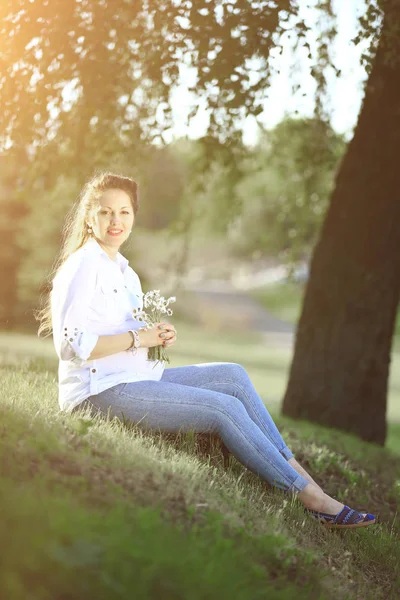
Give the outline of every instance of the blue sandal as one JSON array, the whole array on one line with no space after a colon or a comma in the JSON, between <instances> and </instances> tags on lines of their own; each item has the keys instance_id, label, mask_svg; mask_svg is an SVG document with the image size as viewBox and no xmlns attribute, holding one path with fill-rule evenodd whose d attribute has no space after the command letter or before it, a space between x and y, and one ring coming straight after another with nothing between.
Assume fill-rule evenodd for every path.
<instances>
[{"instance_id":1,"label":"blue sandal","mask_svg":"<svg viewBox=\"0 0 400 600\"><path fill-rule=\"evenodd\" d=\"M336 515L332 515L315 511L309 509L305 509L307 513L311 514L315 518L319 520L325 527L336 528L355 528L368 526L376 522L375 516L369 513L365 514L359 512L344 505L344 508Z\"/></svg>"}]
</instances>

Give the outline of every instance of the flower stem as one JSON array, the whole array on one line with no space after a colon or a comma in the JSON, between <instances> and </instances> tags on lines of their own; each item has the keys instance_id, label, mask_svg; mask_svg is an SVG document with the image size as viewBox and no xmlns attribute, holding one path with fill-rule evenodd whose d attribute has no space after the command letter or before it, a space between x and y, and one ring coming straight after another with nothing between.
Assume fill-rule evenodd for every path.
<instances>
[{"instance_id":1,"label":"flower stem","mask_svg":"<svg viewBox=\"0 0 400 600\"><path fill-rule=\"evenodd\" d=\"M158 361L156 362L162 361L170 363L170 360L163 345L157 345L159 346L152 347L148 349L148 360L151 361ZM153 313L152 318L153 323L160 322L161 316L160 312L155 310Z\"/></svg>"}]
</instances>

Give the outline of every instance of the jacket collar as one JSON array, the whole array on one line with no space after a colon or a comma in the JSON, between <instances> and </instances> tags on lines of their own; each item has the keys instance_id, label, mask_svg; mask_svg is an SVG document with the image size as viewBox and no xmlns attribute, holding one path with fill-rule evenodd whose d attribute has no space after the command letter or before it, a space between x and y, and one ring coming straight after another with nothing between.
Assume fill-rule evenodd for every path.
<instances>
[{"instance_id":1,"label":"jacket collar","mask_svg":"<svg viewBox=\"0 0 400 600\"><path fill-rule=\"evenodd\" d=\"M103 255L110 260L112 260L105 251L96 240L95 238L91 237L83 246L100 255ZM116 256L116 261L123 273L124 272L130 261L123 256L119 251Z\"/></svg>"}]
</instances>

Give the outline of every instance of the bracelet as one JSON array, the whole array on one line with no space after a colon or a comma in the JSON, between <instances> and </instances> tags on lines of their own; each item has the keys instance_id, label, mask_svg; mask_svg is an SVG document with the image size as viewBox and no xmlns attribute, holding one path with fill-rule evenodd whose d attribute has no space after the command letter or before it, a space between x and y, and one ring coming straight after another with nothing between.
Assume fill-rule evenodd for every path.
<instances>
[{"instance_id":1,"label":"bracelet","mask_svg":"<svg viewBox=\"0 0 400 600\"><path fill-rule=\"evenodd\" d=\"M137 351L137 350L140 346L140 339L138 331L134 330L129 330L128 332L132 335L132 340L131 344L127 350L132 352L132 354L136 355Z\"/></svg>"}]
</instances>

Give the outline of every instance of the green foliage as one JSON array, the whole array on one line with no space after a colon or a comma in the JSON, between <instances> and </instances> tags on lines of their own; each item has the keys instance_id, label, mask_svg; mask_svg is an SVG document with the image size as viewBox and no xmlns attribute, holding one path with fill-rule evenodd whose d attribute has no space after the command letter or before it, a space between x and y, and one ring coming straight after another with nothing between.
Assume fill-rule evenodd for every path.
<instances>
[{"instance_id":1,"label":"green foliage","mask_svg":"<svg viewBox=\"0 0 400 600\"><path fill-rule=\"evenodd\" d=\"M270 81L272 50L282 50L282 36L291 30L295 47L305 49L310 58L310 74L316 78L318 93L323 91L326 70L335 69L329 51L336 32L331 0L318 1L313 8L320 16L320 29L315 52L311 50L308 34L313 25L299 15L299 3L294 0L229 3L221 3L217 0L194 2L173 2L169 0L139 0L131 4L121 0L105 1L52 0L51 4L21 0L16 4L9 0L2 3L0 11L2 41L0 60L3 66L0 86L3 102L1 117L1 145L7 146L11 143L21 148L55 139L78 158L86 151L95 155L101 150L111 156L115 141L125 147L145 140L163 142L163 133L172 126L171 91L180 81L182 64L190 66L194 73L192 116L198 112L200 97L209 112L209 134L227 143L240 138L237 122L238 117L257 116L262 112ZM360 32L375 26L376 15L361 5Z\"/></svg>"},{"instance_id":2,"label":"green foliage","mask_svg":"<svg viewBox=\"0 0 400 600\"><path fill-rule=\"evenodd\" d=\"M46 279L50 274L57 257L61 242L62 227L66 213L70 210L79 192L76 181L60 176L52 190L45 191L38 189L34 189L31 195L27 200L30 206L30 212L21 223L17 243L23 254L23 258L18 273L18 282L19 310L23 311L37 306L40 294L46 290L49 283Z\"/></svg>"},{"instance_id":3,"label":"green foliage","mask_svg":"<svg viewBox=\"0 0 400 600\"><path fill-rule=\"evenodd\" d=\"M257 146L250 150L238 145L229 152L217 147L213 148L213 160L209 160L209 148L201 141L178 140L172 147L186 167L180 213L171 227L171 234L182 237L182 254L185 250L185 240L198 234L211 234L226 237L231 252L250 259L256 252L260 255L279 255L282 260L289 262L308 255L315 243L328 203L337 167L346 147L344 139L333 131L327 123L318 119L291 119L287 118L273 129L264 133ZM179 256L173 263L187 263L189 259ZM186 240L186 252L190 245Z\"/></svg>"},{"instance_id":4,"label":"green foliage","mask_svg":"<svg viewBox=\"0 0 400 600\"><path fill-rule=\"evenodd\" d=\"M234 147L223 147L216 145L210 146L206 141L200 140L193 142L188 141L181 141L178 148L180 160L186 164L187 168L186 184L184 190L184 201L181 214L181 221L190 218L194 234L204 232L220 235L225 235L230 222L234 219L240 209L235 191L235 185L242 175L238 163L240 156L247 153L240 143Z\"/></svg>"},{"instance_id":5,"label":"green foliage","mask_svg":"<svg viewBox=\"0 0 400 600\"><path fill-rule=\"evenodd\" d=\"M232 237L236 248L241 254L250 255L257 250L269 254L279 254L283 260L294 260L308 255L315 243L325 213L327 209L337 167L345 149L345 143L342 137L334 133L329 125L319 119L295 119L287 118L272 130L265 133L259 144L252 152L250 158L246 160L245 174L236 188L243 210L232 230Z\"/></svg>"},{"instance_id":6,"label":"green foliage","mask_svg":"<svg viewBox=\"0 0 400 600\"><path fill-rule=\"evenodd\" d=\"M56 124L60 136L65 140L78 136L81 142L90 134L105 137L105 131L129 140L130 135L161 140L161 132L171 126L171 108L168 103L170 90L179 80L182 54L186 55L187 64L194 64L197 72L196 93L205 98L211 110L211 128L221 130L221 117L226 123L234 118L243 106L251 115L259 112L269 76L268 60L274 37L281 35L290 14L297 14L297 4L291 0L276 5L265 2L261 9L258 2L242 3L239 10L229 5L217 11L218 2L198 4L162 0L127 3L122 0L98 2L91 0L83 5L77 1L53 0L47 8L41 3L22 0L16 8L11 2L3 3L1 9L3 45L0 58L5 67L5 77L1 80L0 89L4 98L3 129L17 144L19 136L25 143L43 139ZM256 81L250 81L246 62L255 55L263 66ZM64 98L62 82L68 82L77 97L70 102Z\"/></svg>"},{"instance_id":7,"label":"green foliage","mask_svg":"<svg viewBox=\"0 0 400 600\"><path fill-rule=\"evenodd\" d=\"M140 180L140 196L143 200L140 205L140 213L139 217L141 226L151 229L162 229L167 227L178 217L187 176L185 165L178 158L173 144L164 148L154 148L148 159L141 169Z\"/></svg>"},{"instance_id":8,"label":"green foliage","mask_svg":"<svg viewBox=\"0 0 400 600\"><path fill-rule=\"evenodd\" d=\"M179 272L184 273L191 236L196 229L211 230L222 235L233 230L234 246L239 253L249 254L255 249L264 252L282 250L299 253L312 244L325 200L313 195L301 199L307 210L297 205L291 188L282 190L284 174L257 163L250 167L238 160L241 135L236 123L239 117L260 115L269 85L271 50L281 50L282 36L290 26L297 46L310 51L312 74L321 82L322 72L331 63L327 48L334 38L334 26L322 27L317 46L322 51L312 54L307 37L311 26L298 16L298 3L292 0L276 3L243 2L236 6L215 1L196 3L162 0L127 3L123 0L96 2L53 0L49 4L20 0L17 7L10 1L2 2L0 10L3 43L0 50L2 110L0 114L0 146L18 167L9 202L20 203L24 212L31 209L31 198L46 200L53 204L60 177L68 180L73 196L95 168L119 168L139 179L141 184L143 225L155 229L168 227L182 238L182 250L172 261ZM55 207L50 206L48 223L42 225L34 207L31 218L22 222L18 236L2 232L13 257L17 257L21 247L26 253L20 274L16 264L9 268L10 288L18 278L23 309L33 303L43 269L54 259L60 226ZM174 149L156 150L155 143L163 144L163 133L173 124L169 95L179 81L183 62L195 70L193 116L198 109L200 97L210 112L210 125L206 136L197 146L198 160L186 169ZM315 9L331 23L333 17L330 2L319 2ZM1 302L5 320L12 322L11 307L17 303L9 293L9 306ZM237 217L247 239L244 245L235 233ZM375 27L375 16L369 11L361 27ZM261 226L255 233L249 228L255 217ZM39 237L44 248L41 252L27 243L37 244ZM30 222L39 228L34 234L28 230Z\"/></svg>"}]
</instances>

